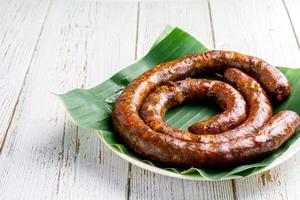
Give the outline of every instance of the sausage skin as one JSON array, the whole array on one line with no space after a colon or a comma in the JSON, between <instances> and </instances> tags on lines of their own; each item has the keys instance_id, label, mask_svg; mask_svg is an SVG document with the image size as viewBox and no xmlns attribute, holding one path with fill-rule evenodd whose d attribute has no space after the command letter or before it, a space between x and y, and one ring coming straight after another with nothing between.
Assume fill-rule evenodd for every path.
<instances>
[{"instance_id":1,"label":"sausage skin","mask_svg":"<svg viewBox=\"0 0 300 200\"><path fill-rule=\"evenodd\" d=\"M140 110L140 115L144 122L154 130L177 137L185 133L183 131L173 128L166 123L163 118L167 110L172 107L177 106L186 101L208 99L215 101L223 111L223 112L208 119L197 123L196 132L190 131L194 133L209 134L207 133L215 134L229 130L239 125L245 121L247 116L247 106L242 95L230 85L220 81L209 80L205 79L193 79L187 78L187 79L170 83L159 88L147 97Z\"/></svg>"},{"instance_id":2,"label":"sausage skin","mask_svg":"<svg viewBox=\"0 0 300 200\"><path fill-rule=\"evenodd\" d=\"M242 125L231 130L226 133L232 138L243 136L247 134L251 134L262 126L271 118L272 114L272 107L270 102L264 90L256 80L239 70L235 68L230 68L225 71L224 76L225 80L226 80L243 95L247 103L249 109L248 110L249 114L247 120ZM189 127L188 131L198 134L206 134L205 132L201 133L206 124L199 122ZM215 125L214 121L212 121L212 125Z\"/></svg>"},{"instance_id":3,"label":"sausage skin","mask_svg":"<svg viewBox=\"0 0 300 200\"><path fill-rule=\"evenodd\" d=\"M175 82L173 89L171 86L171 93L169 90L170 87L166 86L161 86L147 97L140 111L140 115L144 122L154 130L183 140L210 143L227 142L227 141L255 133L260 128L272 117L272 107L268 98L263 89L257 81L241 71L234 68L230 68L225 71L224 76L227 81L238 89L244 96L249 107L248 116L244 123L224 132L213 137L201 132L207 126L200 126L204 123L197 123L188 128L193 132L200 135L195 135L192 133L181 131L170 126L164 121L163 116L169 107L173 106L171 103L175 105L184 100L187 95L190 98L198 97L193 92L199 92L203 95L209 92L209 84L202 84L201 80L191 79ZM229 118L225 116L217 116L217 121L209 120L211 123L207 130L220 130L218 123L214 122L230 121L229 119L235 118L237 111L230 112L231 116ZM224 89L217 85L216 87L211 87L213 93L223 94L220 90ZM222 99L228 102L226 103L231 103L229 99ZM200 85L195 84L200 82ZM218 99L221 99L222 94ZM217 133L209 133L211 134L216 134ZM203 80L207 82L209 80Z\"/></svg>"},{"instance_id":4,"label":"sausage skin","mask_svg":"<svg viewBox=\"0 0 300 200\"><path fill-rule=\"evenodd\" d=\"M271 152L282 144L277 142L277 137L283 140L291 135L299 125L299 116L291 111L285 111L288 113L279 115L279 122L284 121L278 129L274 130L269 130L270 124L264 126L267 120L263 120L262 128L254 130L252 134L247 131L239 137L230 137L231 134L222 133L215 135L201 135L189 134L192 136L197 136L198 140L194 142L193 138L185 138L180 139L154 130L144 123L139 115L139 111L146 97L159 86L168 82L194 76L206 72L212 72L223 71L229 68L234 67L245 71L260 82L268 94L280 101L287 97L290 93L290 86L285 76L274 67L264 61L257 58L240 54L235 52L221 51L215 51L193 54L177 60L164 63L153 68L146 72L130 83L117 100L112 115L114 127L121 137L134 151L142 156L173 166L192 167L211 167L220 164L223 166L235 166ZM258 135L269 135L269 145L263 146L266 148L257 148L257 144L254 139ZM275 132L280 129L284 132ZM278 135L285 135L285 137L277 136ZM262 142L262 146L267 143Z\"/></svg>"}]
</instances>

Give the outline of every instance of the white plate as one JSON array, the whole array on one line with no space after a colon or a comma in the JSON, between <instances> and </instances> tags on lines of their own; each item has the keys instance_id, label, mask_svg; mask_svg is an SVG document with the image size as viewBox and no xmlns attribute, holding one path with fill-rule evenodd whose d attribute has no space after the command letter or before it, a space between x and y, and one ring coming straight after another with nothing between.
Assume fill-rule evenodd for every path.
<instances>
[{"instance_id":1,"label":"white plate","mask_svg":"<svg viewBox=\"0 0 300 200\"><path fill-rule=\"evenodd\" d=\"M105 142L101 136L100 138L106 146L119 156L132 164L146 170L162 175L181 179L192 180L201 181L210 180L210 179L200 176L193 175L193 176L188 175L178 174L174 172L159 168L143 162L139 160L133 158L125 154L120 152L115 149L109 144ZM297 153L300 149L300 139L298 139L291 145L290 146L287 151L277 158L269 165L254 172L249 175L250 176L264 172L273 168L284 162L290 158ZM223 180L227 180L243 178L245 177L233 175L220 179Z\"/></svg>"}]
</instances>

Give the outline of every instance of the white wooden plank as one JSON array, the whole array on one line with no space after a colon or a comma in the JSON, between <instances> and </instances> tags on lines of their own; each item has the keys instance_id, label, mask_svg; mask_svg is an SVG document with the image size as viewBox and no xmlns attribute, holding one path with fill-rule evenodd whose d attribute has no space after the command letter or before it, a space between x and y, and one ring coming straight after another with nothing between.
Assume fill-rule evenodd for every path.
<instances>
[{"instance_id":1,"label":"white wooden plank","mask_svg":"<svg viewBox=\"0 0 300 200\"><path fill-rule=\"evenodd\" d=\"M40 31L46 15L49 5L49 0L43 1L29 1L31 0L21 1L16 0L10 1L3 0L0 4L0 64L1 62L0 71L0 117L0 147L1 147L11 120L18 97L22 87L25 76L33 54L35 46L38 40Z\"/></svg>"},{"instance_id":2,"label":"white wooden plank","mask_svg":"<svg viewBox=\"0 0 300 200\"><path fill-rule=\"evenodd\" d=\"M273 64L280 66L293 66L300 62L300 59L298 55L297 47L287 14L281 1L280 0L272 1L257 1L253 0L249 1L230 1L227 3L217 0L211 0L212 10L213 24L215 28L215 32L216 48L221 49L230 49L243 52L263 58Z\"/></svg>"},{"instance_id":3,"label":"white wooden plank","mask_svg":"<svg viewBox=\"0 0 300 200\"><path fill-rule=\"evenodd\" d=\"M83 77L83 87L87 88L93 86L105 80L122 67L126 66L134 60L135 52L136 33L137 11L137 3L133 2L129 3L114 2L115 3L98 3L84 4L78 7L84 8L84 12L79 15L76 20L80 26L85 27L89 26L85 32L81 33L79 49L83 49L81 63L78 67L87 66L86 70ZM71 199L75 198L84 199L126 199L127 195L127 179L128 163L119 158L99 141L97 134L87 130L79 129L77 135L74 135L74 129L71 125L67 130L71 132L65 134L65 154L65 159L61 171L59 187L59 199Z\"/></svg>"},{"instance_id":4,"label":"white wooden plank","mask_svg":"<svg viewBox=\"0 0 300 200\"><path fill-rule=\"evenodd\" d=\"M212 0L211 3L212 16L215 33L216 46L218 49L235 50L260 57L276 65L287 66L292 67L300 64L299 52L288 17L283 4L281 0L271 1L261 1L257 0L249 1L244 1L232 0L228 1ZM235 186L237 199L288 199L298 199L286 193L290 190L288 187L289 179L293 176L299 177L299 168L296 166L298 154L293 159L278 167L266 173L241 180L233 182ZM295 174L291 173L292 170Z\"/></svg>"},{"instance_id":5,"label":"white wooden plank","mask_svg":"<svg viewBox=\"0 0 300 200\"><path fill-rule=\"evenodd\" d=\"M135 48L136 21L137 7L135 2L129 3L102 3L82 1L54 1L51 7L26 80L5 144L0 157L0 183L1 199L120 199L126 199L127 168L128 164L112 153L100 143L97 135L86 130L77 129L66 116L63 107L57 98L49 92L63 92L76 87L87 87L103 81L116 70L119 66L123 66L133 61Z\"/></svg>"},{"instance_id":6,"label":"white wooden plank","mask_svg":"<svg viewBox=\"0 0 300 200\"><path fill-rule=\"evenodd\" d=\"M176 26L182 28L189 33L201 41L206 46L213 49L213 43L212 32L210 22L208 3L206 0L201 0L199 1L176 1L160 2L142 1L140 4L139 22L138 39L137 54L138 58L142 57L146 53L148 52L151 46L161 32L167 25Z\"/></svg>"},{"instance_id":7,"label":"white wooden plank","mask_svg":"<svg viewBox=\"0 0 300 200\"><path fill-rule=\"evenodd\" d=\"M138 57L142 57L149 49L155 39L167 24L178 26L191 33L209 47L213 47L210 19L209 16L208 1L190 1L188 2L141 2L139 12L138 40L137 53ZM233 194L230 181L214 182L205 182L185 181L178 179L163 176L132 166L130 174L130 189L129 198L132 199L210 199L233 199Z\"/></svg>"}]
</instances>

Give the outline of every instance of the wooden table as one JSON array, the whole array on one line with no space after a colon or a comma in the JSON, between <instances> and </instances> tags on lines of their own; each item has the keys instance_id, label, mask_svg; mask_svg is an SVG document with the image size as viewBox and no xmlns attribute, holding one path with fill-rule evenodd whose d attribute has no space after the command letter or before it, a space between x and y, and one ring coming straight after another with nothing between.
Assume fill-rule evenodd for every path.
<instances>
[{"instance_id":1,"label":"wooden table","mask_svg":"<svg viewBox=\"0 0 300 200\"><path fill-rule=\"evenodd\" d=\"M300 66L300 1L294 0L209 0L182 2L125 2L61 0L1 0L0 5L0 159L0 199L163 199L254 199L300 199L300 153L287 162L268 172L240 180L212 182L206 181L201 182L180 180L155 174L131 165L118 157L106 148L92 131L79 128L71 122L59 100L51 92L62 93L77 87L89 88L103 81L116 72L144 55L159 34L167 24L181 27L192 34L210 48L234 50L261 57L273 64L280 66Z\"/></svg>"}]
</instances>

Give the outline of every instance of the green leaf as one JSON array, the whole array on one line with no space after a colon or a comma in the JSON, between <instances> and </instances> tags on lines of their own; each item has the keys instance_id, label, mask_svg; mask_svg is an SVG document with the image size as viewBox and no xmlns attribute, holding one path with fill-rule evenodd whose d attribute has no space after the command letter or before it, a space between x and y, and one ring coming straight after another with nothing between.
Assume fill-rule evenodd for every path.
<instances>
[{"instance_id":1,"label":"green leaf","mask_svg":"<svg viewBox=\"0 0 300 200\"><path fill-rule=\"evenodd\" d=\"M204 179L217 180L225 177L238 176L247 176L271 164L277 158L285 152L300 136L300 130L291 138L276 152L259 162L246 165L239 166L231 170L216 170L193 168L183 170L183 169L162 166L158 163L151 161L145 160L134 153L124 144L118 139L117 135L113 131L110 116L113 105L116 99L121 93L128 83L147 70L158 64L181 57L188 54L207 51L207 48L193 37L179 28L173 28L168 26L158 38L148 53L142 59L120 71L107 80L93 88L87 90L77 89L71 91L64 94L58 95L62 101L70 116L74 123L81 127L93 129L97 130L100 135L102 140L113 149L132 158L143 162L155 167L188 176L192 176L203 177ZM218 112L211 105L195 105L191 104L172 109L166 114L166 121L173 126L186 131L187 127L195 122L215 115ZM280 105L275 105L274 110L276 112L288 109L300 113L300 107L299 103L300 97L300 69L294 69L279 67L280 70L286 75L290 82L292 87L292 94L285 102Z\"/></svg>"}]
</instances>

